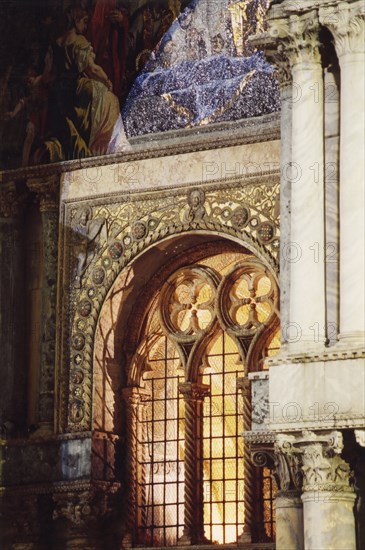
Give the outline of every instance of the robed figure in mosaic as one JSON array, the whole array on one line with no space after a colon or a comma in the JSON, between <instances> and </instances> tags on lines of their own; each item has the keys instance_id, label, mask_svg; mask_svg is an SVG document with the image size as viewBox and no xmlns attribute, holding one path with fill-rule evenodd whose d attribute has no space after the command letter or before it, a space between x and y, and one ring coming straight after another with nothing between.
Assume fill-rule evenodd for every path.
<instances>
[{"instance_id":1,"label":"robed figure in mosaic","mask_svg":"<svg viewBox=\"0 0 365 550\"><path fill-rule=\"evenodd\" d=\"M85 37L88 20L87 12L80 7L68 10L68 28L50 48L47 54L51 59L47 65L51 69L42 76L52 82L50 109L51 138L45 141L46 156L51 162L100 155L111 152L117 152L129 148L121 120L118 97L112 92L113 86L103 69L95 63L95 56L92 46Z\"/></svg>"}]
</instances>

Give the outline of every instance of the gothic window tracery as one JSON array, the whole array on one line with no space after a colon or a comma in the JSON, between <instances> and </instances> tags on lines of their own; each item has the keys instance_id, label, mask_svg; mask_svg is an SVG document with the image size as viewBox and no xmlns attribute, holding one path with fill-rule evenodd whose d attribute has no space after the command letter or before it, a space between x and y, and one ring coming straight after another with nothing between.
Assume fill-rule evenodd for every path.
<instances>
[{"instance_id":1,"label":"gothic window tracery","mask_svg":"<svg viewBox=\"0 0 365 550\"><path fill-rule=\"evenodd\" d=\"M249 523L261 523L260 528L251 527L257 539L269 541L274 539L275 529L273 502L275 489L270 479L257 472L247 460L242 433L246 429L250 411L244 396L239 389L238 380L247 380L250 363L260 357L260 352L251 348L275 349L276 340L278 289L273 276L262 263L247 254L228 253L213 256L174 272L153 299L130 370L129 387L125 389L127 441L129 446L127 475L129 480L127 526L133 545L154 546L173 546L178 544L231 543L237 542ZM255 370L262 366L259 360Z\"/></svg>"}]
</instances>

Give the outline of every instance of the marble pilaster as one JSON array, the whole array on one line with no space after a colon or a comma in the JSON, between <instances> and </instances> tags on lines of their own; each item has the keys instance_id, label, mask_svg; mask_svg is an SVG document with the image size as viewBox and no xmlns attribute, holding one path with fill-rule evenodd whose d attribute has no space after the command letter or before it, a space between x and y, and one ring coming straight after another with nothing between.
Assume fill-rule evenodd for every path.
<instances>
[{"instance_id":1,"label":"marble pilaster","mask_svg":"<svg viewBox=\"0 0 365 550\"><path fill-rule=\"evenodd\" d=\"M47 432L53 430L54 412L55 360L56 332L57 273L58 255L59 204L59 180L57 176L46 180L34 179L27 182L28 188L35 193L38 199L42 220L43 246L43 262L44 268L42 294L41 343L41 359L39 381L38 423L41 430Z\"/></svg>"},{"instance_id":2,"label":"marble pilaster","mask_svg":"<svg viewBox=\"0 0 365 550\"><path fill-rule=\"evenodd\" d=\"M290 15L289 20L289 39L286 50L291 64L293 81L292 120L291 227L290 246L286 252L290 267L290 286L289 325L284 327L290 350L295 351L304 347L313 349L323 346L325 337L325 283L324 264L322 255L324 250L324 225L323 221L324 203L323 110L323 83L319 36L319 25L316 10L300 15Z\"/></svg>"},{"instance_id":3,"label":"marble pilaster","mask_svg":"<svg viewBox=\"0 0 365 550\"><path fill-rule=\"evenodd\" d=\"M3 437L9 437L26 424L26 375L24 351L25 327L25 256L24 241L22 229L22 214L26 197L26 193L23 186L14 182L1 185L0 190L0 307L1 311L0 320L0 347L2 357L0 379L0 430Z\"/></svg>"},{"instance_id":4,"label":"marble pilaster","mask_svg":"<svg viewBox=\"0 0 365 550\"><path fill-rule=\"evenodd\" d=\"M365 198L365 161L364 157L365 143L364 121L362 116L365 100L365 10L363 1L341 2L319 10L320 20L332 33L341 71L341 117L340 140L340 267L340 343L347 346L364 346L365 340L365 224L364 216Z\"/></svg>"},{"instance_id":5,"label":"marble pilaster","mask_svg":"<svg viewBox=\"0 0 365 550\"><path fill-rule=\"evenodd\" d=\"M338 311L339 307L339 191L339 139L340 113L339 70L335 59L331 59L324 71L324 112L325 122L324 126L325 134L324 138L325 156L325 225L326 241L324 257L326 273L326 337L329 345L334 345L338 341L339 319Z\"/></svg>"}]
</instances>

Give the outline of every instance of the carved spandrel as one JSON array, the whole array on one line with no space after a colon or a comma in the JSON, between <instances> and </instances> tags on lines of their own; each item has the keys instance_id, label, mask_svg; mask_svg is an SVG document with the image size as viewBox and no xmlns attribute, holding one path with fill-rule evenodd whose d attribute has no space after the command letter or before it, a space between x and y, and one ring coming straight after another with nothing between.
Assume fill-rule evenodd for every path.
<instances>
[{"instance_id":1,"label":"carved spandrel","mask_svg":"<svg viewBox=\"0 0 365 550\"><path fill-rule=\"evenodd\" d=\"M203 187L205 216L198 215L199 221L185 222L184 217L191 207L189 203L191 191L183 190L176 192L159 193L158 197L151 192L140 200L138 196L129 198L123 196L112 200L100 199L92 203L92 220L106 220L96 238L95 254L91 254L94 244L90 246L90 263L86 251L86 263L88 267L84 270L85 249L81 250L79 274L82 283L80 289L75 282L75 268L78 262L74 247L73 230L78 211L89 203L66 205L65 217L66 237L62 245L67 264L63 271L65 288L72 288L72 301L70 305L74 315L72 328L68 341L72 343L67 354L67 345L64 346L64 364L72 363L72 368L62 376L63 396L75 388L71 379L75 375L81 382L76 389L79 395L73 406L78 412L71 415L64 400L61 424L64 429L71 430L78 429L85 430L90 429L92 384L92 366L89 358L92 357L94 326L98 317L98 312L113 280L134 258L153 243L170 236L182 234L190 229L227 232L239 237L252 239L252 246L258 248L275 271L279 244L278 234L279 222L277 215L278 177L262 175L260 181L252 180L246 186L208 185ZM189 342L184 352L185 363L189 355ZM83 342L81 352L73 344L78 345Z\"/></svg>"},{"instance_id":2,"label":"carved spandrel","mask_svg":"<svg viewBox=\"0 0 365 550\"><path fill-rule=\"evenodd\" d=\"M73 249L74 256L77 262L74 283L74 288L81 288L82 278L98 250L98 238L100 237L101 242L105 242L107 238L106 227L106 221L105 217L93 218L92 207L86 206L79 209L76 216L75 223L72 227L74 244ZM94 278L97 282L101 276L95 273Z\"/></svg>"}]
</instances>

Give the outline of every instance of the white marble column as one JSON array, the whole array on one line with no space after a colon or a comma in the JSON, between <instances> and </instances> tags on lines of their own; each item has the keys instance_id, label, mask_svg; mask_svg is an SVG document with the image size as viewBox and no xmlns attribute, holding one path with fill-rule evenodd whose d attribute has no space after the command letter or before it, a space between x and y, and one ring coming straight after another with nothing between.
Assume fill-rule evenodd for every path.
<instances>
[{"instance_id":1,"label":"white marble column","mask_svg":"<svg viewBox=\"0 0 365 550\"><path fill-rule=\"evenodd\" d=\"M296 491L279 491L276 500L276 550L304 550L303 529L303 505L300 496L300 492Z\"/></svg>"},{"instance_id":2,"label":"white marble column","mask_svg":"<svg viewBox=\"0 0 365 550\"><path fill-rule=\"evenodd\" d=\"M331 7L332 11L328 13L329 8L320 10L321 21L332 32L341 70L341 116L340 139L340 341L346 345L364 345L365 337L365 292L364 288L365 272L365 161L364 157L365 143L364 121L365 87L364 20L365 14L364 2L360 0L355 2L343 2Z\"/></svg>"},{"instance_id":3,"label":"white marble column","mask_svg":"<svg viewBox=\"0 0 365 550\"><path fill-rule=\"evenodd\" d=\"M289 26L290 40L288 44L288 54L292 67L293 88L292 109L291 227L290 245L286 251L287 258L290 263L290 318L286 331L290 351L294 352L322 347L325 339L325 274L323 257L324 251L324 158L323 73L319 48L317 12L313 10L301 16L293 15L289 16Z\"/></svg>"},{"instance_id":4,"label":"white marble column","mask_svg":"<svg viewBox=\"0 0 365 550\"><path fill-rule=\"evenodd\" d=\"M304 550L303 506L301 496L302 491L301 454L293 446L289 437L285 434L277 434L275 444L275 468L274 473L279 489L276 498L276 550Z\"/></svg>"},{"instance_id":5,"label":"white marble column","mask_svg":"<svg viewBox=\"0 0 365 550\"><path fill-rule=\"evenodd\" d=\"M324 433L304 432L302 437L297 439L295 446L302 454L303 488L302 496L304 521L304 546L306 550L356 550L356 544L354 510L355 496L353 488L350 484L351 473L349 464L340 457L343 448L342 433L335 431L330 433Z\"/></svg>"},{"instance_id":6,"label":"white marble column","mask_svg":"<svg viewBox=\"0 0 365 550\"><path fill-rule=\"evenodd\" d=\"M280 190L280 287L280 306L281 340L282 349L285 349L288 339L288 327L290 320L289 302L290 292L290 254L289 254L291 238L291 210L292 158L292 117L293 95L292 78L290 64L282 44L276 44L274 51L267 49L265 51L267 59L274 64L276 69L280 88L281 104L281 144L280 167L281 171Z\"/></svg>"},{"instance_id":7,"label":"white marble column","mask_svg":"<svg viewBox=\"0 0 365 550\"><path fill-rule=\"evenodd\" d=\"M330 59L329 63L324 72L324 93L325 139L324 143L325 155L325 250L324 258L326 273L326 335L329 346L333 345L338 341L339 319L339 194L339 149L340 105L339 82L339 69L336 59ZM336 57L334 51L332 56Z\"/></svg>"}]
</instances>

